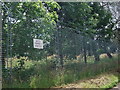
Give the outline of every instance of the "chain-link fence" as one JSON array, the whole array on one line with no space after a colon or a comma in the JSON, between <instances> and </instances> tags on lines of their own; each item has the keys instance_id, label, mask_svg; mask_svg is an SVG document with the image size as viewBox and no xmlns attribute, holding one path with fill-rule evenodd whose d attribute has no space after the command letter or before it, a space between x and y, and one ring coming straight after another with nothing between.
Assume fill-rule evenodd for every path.
<instances>
[{"instance_id":1,"label":"chain-link fence","mask_svg":"<svg viewBox=\"0 0 120 90\"><path fill-rule=\"evenodd\" d=\"M30 12L30 8L26 8L27 6L32 7L33 7L37 4L15 3L7 3L7 6L3 4L3 13L5 17L3 19L3 25L4 25L2 33L4 35L1 35L3 39L3 45L1 46L3 49L2 53L3 75L3 87L10 87L14 88L19 87L28 88L32 87L33 88L46 88L52 87L59 86L63 84L71 83L88 77L95 76L104 72L115 70L118 68L117 61L118 50L117 46L117 42L111 34L96 30L97 33L89 32L88 33L88 28L84 25L78 28L72 28L56 21L58 23L54 23L52 19L47 16L43 17L46 9L41 12L40 11L40 15L33 16L37 13L35 12L33 15L34 10ZM13 9L15 6L18 8L14 13ZM38 41L33 42L36 38ZM18 14L18 10L22 12ZM8 7L6 6L11 7L11 9L5 7ZM52 16L51 13L47 14ZM39 11L37 7L36 11ZM44 3L40 3L40 5L42 4ZM22 9L19 7L23 7ZM41 13L44 12L43 15ZM29 11L28 13L25 12ZM44 5L46 5L45 2ZM26 7L23 6L26 5ZM41 10L44 8L40 9Z\"/></svg>"}]
</instances>

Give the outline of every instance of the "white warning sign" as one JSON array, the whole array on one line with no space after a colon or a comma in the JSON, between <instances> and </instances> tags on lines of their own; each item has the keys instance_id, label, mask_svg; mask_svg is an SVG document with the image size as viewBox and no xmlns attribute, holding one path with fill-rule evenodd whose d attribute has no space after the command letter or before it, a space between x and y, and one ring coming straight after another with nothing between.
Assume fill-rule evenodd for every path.
<instances>
[{"instance_id":1,"label":"white warning sign","mask_svg":"<svg viewBox=\"0 0 120 90\"><path fill-rule=\"evenodd\" d=\"M43 49L43 40L37 39L33 39L33 44L34 48Z\"/></svg>"}]
</instances>

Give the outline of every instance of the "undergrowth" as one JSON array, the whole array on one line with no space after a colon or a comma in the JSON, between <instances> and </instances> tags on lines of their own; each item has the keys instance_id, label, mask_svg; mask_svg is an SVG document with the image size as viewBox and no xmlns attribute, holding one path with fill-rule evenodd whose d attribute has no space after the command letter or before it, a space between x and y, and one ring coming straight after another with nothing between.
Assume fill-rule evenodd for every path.
<instances>
[{"instance_id":1,"label":"undergrowth","mask_svg":"<svg viewBox=\"0 0 120 90\"><path fill-rule=\"evenodd\" d=\"M117 58L109 59L103 58L100 62L94 63L90 63L86 64L82 63L69 63L64 66L64 68L60 69L55 69L52 63L48 62L46 63L43 59L42 63L38 61L39 62L25 61L25 62L22 66L17 64L19 63L17 62L16 61L16 66L15 64L13 69L12 76L12 83L7 82L6 75L8 75L8 71L4 72L3 75L4 75L3 80L3 88L48 88L62 85L70 83L84 79L90 78L106 72L110 72L115 71L118 69L118 60ZM102 88L107 88L114 85L114 82L112 79L113 83L110 83L110 85L102 85L98 87ZM89 87L89 85L87 84L85 85ZM94 84L93 86L95 86Z\"/></svg>"}]
</instances>

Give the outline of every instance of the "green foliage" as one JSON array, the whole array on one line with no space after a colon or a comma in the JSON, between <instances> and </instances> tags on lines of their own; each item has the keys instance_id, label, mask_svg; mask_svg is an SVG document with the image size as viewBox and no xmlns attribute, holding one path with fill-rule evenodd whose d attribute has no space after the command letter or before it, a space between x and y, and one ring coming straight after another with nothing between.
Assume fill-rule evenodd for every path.
<instances>
[{"instance_id":1,"label":"green foliage","mask_svg":"<svg viewBox=\"0 0 120 90\"><path fill-rule=\"evenodd\" d=\"M59 4L61 5L62 13L64 14L60 16L64 18L62 25L61 23L61 25L71 28L78 30L76 31L81 31L85 34L88 34L85 32L89 32L91 33L90 29L91 31L93 28L94 27L95 27L98 22L97 18L93 18L93 15L91 13L93 9L89 4L90 3L81 3L83 2L76 3L72 3L68 2L68 3ZM89 30L86 30L87 29Z\"/></svg>"},{"instance_id":2,"label":"green foliage","mask_svg":"<svg viewBox=\"0 0 120 90\"><path fill-rule=\"evenodd\" d=\"M74 59L76 55L79 55L82 51L79 50L79 49L83 50L82 49L83 46L89 47L89 45L83 45L83 44L84 38L88 36L87 41L92 42L88 41L92 38L92 40L97 37L97 39L102 40L108 39L109 42L112 35L113 37L113 32L112 27L113 23L111 22L112 18L110 12L109 12L103 8L100 3L91 3L77 2L72 3L70 2L62 3L64 2L58 3L54 1L48 2L44 2L40 1L38 2L18 2L4 3L9 9L10 10L5 10L5 8L2 8L3 16L3 26L4 36L3 34L4 42L4 46L7 46L8 37L7 34L10 31L12 31L12 36L13 40L12 46L13 56L17 55L22 56L27 56L32 60L40 60L44 58L46 54L45 50L37 50L33 48L33 38L36 38L44 40L44 44L50 43L50 45L45 45L44 49L45 48L48 54L54 54L55 52L55 41L57 37L54 36L56 35L55 31L57 31L56 27L60 27L62 38L61 36L62 42L61 47L63 44L63 51L65 55L68 59ZM14 21L7 22L8 18L12 19ZM8 15L7 11L11 12L11 15ZM83 40L81 36L85 36L84 37ZM72 44L75 43L74 45ZM5 52L7 51L6 49Z\"/></svg>"},{"instance_id":3,"label":"green foliage","mask_svg":"<svg viewBox=\"0 0 120 90\"><path fill-rule=\"evenodd\" d=\"M11 83L13 84L7 84L3 82L4 87L2 88L30 88L29 83L27 82L22 82L22 83L18 81L14 81L14 82Z\"/></svg>"},{"instance_id":4,"label":"green foliage","mask_svg":"<svg viewBox=\"0 0 120 90\"><path fill-rule=\"evenodd\" d=\"M2 87L19 87L46 88L74 82L83 79L95 76L105 72L110 72L116 70L118 66L116 58L108 59L103 59L99 62L94 62L93 54L99 54L103 53L104 51L108 52L106 48L113 48L110 43L112 43L111 38L113 35L113 29L112 31L113 26L111 14L102 7L100 3L87 3L81 2L73 3L69 2L63 3L58 3L53 1L51 2L44 2L41 1L37 2L19 2L3 3L10 9L5 11L5 8L2 8L3 22L3 44L9 48L9 36L11 30L12 34L12 52L13 56L19 56L21 57L13 59L13 67L12 72L13 78L13 84L7 82L7 77L9 76L10 68L5 69L4 76L4 81L5 85ZM43 39L45 46L43 50L38 50L33 48L33 38ZM60 63L55 58L62 55L66 62L63 69L61 69L57 66L55 62ZM79 55L81 59L85 56L85 52L92 54L87 57L88 60L86 65L82 60L74 60ZM86 87L97 87L94 85L86 84ZM49 55L55 55L52 59L47 59ZM116 79L115 77L113 83L110 83L110 86L116 83ZM27 56L29 58L27 59L20 56ZM56 52L61 55L56 56ZM103 86L102 87L108 87L109 85ZM11 11L11 15L7 14ZM59 48L58 52L55 48ZM104 43L109 42L109 45ZM56 31L59 35L57 37ZM60 44L57 47L56 44ZM5 48L5 54L7 51ZM40 61L34 61L38 59ZM8 18L10 19L8 22Z\"/></svg>"},{"instance_id":5,"label":"green foliage","mask_svg":"<svg viewBox=\"0 0 120 90\"><path fill-rule=\"evenodd\" d=\"M24 60L25 59L20 59L22 60L16 61L18 62L18 66L16 66L20 69L23 69L24 67L24 63L25 65Z\"/></svg>"},{"instance_id":6,"label":"green foliage","mask_svg":"<svg viewBox=\"0 0 120 90\"><path fill-rule=\"evenodd\" d=\"M33 38L43 39L45 43L49 41L51 41L52 37L51 37L53 34L55 30L56 24L57 19L58 21L58 16L55 10L54 10L55 8L59 10L60 6L55 2L46 2L44 3L40 1L41 2L19 2L3 3L6 5L2 7L8 6L7 7L9 8L8 12L10 12L11 16L9 16L6 10L6 9L3 8L2 11L4 13L3 18L4 18L3 22L4 22L3 26L4 32L3 38L5 39L5 43L4 41L5 47L8 43L7 42L8 37L7 35L9 32L10 30L12 33L12 38L13 44L12 42L13 48L13 55L28 56L33 59L38 59L37 56L40 58L42 58L43 55L39 55L42 53L38 53L38 51L34 49L33 48ZM8 22L7 23L8 18L13 19L14 21L13 23L11 20ZM35 57L31 57L31 56L36 53L37 53ZM48 4L47 5L47 6L44 5ZM10 25L10 26L8 25L9 23ZM50 8L49 10L47 9Z\"/></svg>"},{"instance_id":7,"label":"green foliage","mask_svg":"<svg viewBox=\"0 0 120 90\"><path fill-rule=\"evenodd\" d=\"M30 85L30 87L33 88L48 88L54 85L53 81L51 80L53 79L49 79L49 76L44 73L44 75L34 76L32 76L30 82L31 80ZM48 74L48 73L47 72L47 74Z\"/></svg>"},{"instance_id":8,"label":"green foliage","mask_svg":"<svg viewBox=\"0 0 120 90\"><path fill-rule=\"evenodd\" d=\"M116 72L116 71L118 68L118 62L116 58L112 59L109 59L103 58L100 62L96 63L91 63L87 64L87 65L81 62L82 63L72 63L69 61L71 63L66 64L64 69L62 71L61 69L55 70L55 69L51 67L50 63L46 63L45 61L31 61L33 62L29 61L25 62L25 64L31 63L35 63L32 65L33 64L29 64L31 65L28 69L27 65L23 65L26 67L22 70L17 71L13 71L13 84L15 83L19 83L18 85L14 84L17 85L14 87L18 87L21 88L27 86L25 87L40 88L47 88L51 87L58 86L70 83L75 82L79 80L81 80L93 77L103 73L110 72ZM111 82L109 83L111 84L106 86L110 86L116 83L117 78L113 76L114 77L109 80L111 81L111 79L115 79L113 80L115 81ZM4 83L3 87L10 87L10 83L4 82L5 84ZM102 87L106 87L104 84L103 86L99 86L102 88ZM90 86L90 87L94 87L94 85ZM12 85L11 85L12 88L14 86ZM26 85L21 85L24 84ZM87 86L89 87L89 85Z\"/></svg>"}]
</instances>

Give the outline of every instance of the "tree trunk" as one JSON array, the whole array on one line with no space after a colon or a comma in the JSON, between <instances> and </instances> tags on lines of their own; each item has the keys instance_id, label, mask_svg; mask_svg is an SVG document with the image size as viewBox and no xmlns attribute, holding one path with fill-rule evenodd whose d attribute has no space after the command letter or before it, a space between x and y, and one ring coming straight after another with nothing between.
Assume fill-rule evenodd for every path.
<instances>
[{"instance_id":1,"label":"tree trunk","mask_svg":"<svg viewBox=\"0 0 120 90\"><path fill-rule=\"evenodd\" d=\"M108 52L107 51L107 56L110 58L112 58L112 55Z\"/></svg>"},{"instance_id":2,"label":"tree trunk","mask_svg":"<svg viewBox=\"0 0 120 90\"><path fill-rule=\"evenodd\" d=\"M0 53L2 63L2 67L4 70L5 66L5 46L4 48L5 44L4 46L5 42L5 36L6 38L5 33L5 31L3 27L5 26L6 21L5 23L5 21L7 17L7 15L5 15L6 11L4 11L3 14L3 16L1 14L0 17L2 21L2 26L1 25L0 27L2 27L1 29L3 31L0 31L0 35L1 33L0 38L0 50L1 48ZM1 18L1 16L2 16L2 17ZM2 19L3 18L3 21ZM4 41L4 42L3 43L3 41Z\"/></svg>"},{"instance_id":3,"label":"tree trunk","mask_svg":"<svg viewBox=\"0 0 120 90\"><path fill-rule=\"evenodd\" d=\"M62 33L60 31L59 42L60 40L59 45L59 55L62 68L63 66L63 59L62 46L62 36L61 35Z\"/></svg>"},{"instance_id":4,"label":"tree trunk","mask_svg":"<svg viewBox=\"0 0 120 90\"><path fill-rule=\"evenodd\" d=\"M1 57L0 58L2 62L2 67L4 70L5 66L5 60L4 56L5 58L5 53L3 40L1 38L3 37L0 37L0 41L1 41L3 42L0 42L0 55ZM0 33L1 33L1 32L0 31ZM2 36L3 36L3 35L2 34Z\"/></svg>"},{"instance_id":5,"label":"tree trunk","mask_svg":"<svg viewBox=\"0 0 120 90\"><path fill-rule=\"evenodd\" d=\"M83 48L84 58L84 62L87 63L87 59L86 50L86 39L87 38L83 37Z\"/></svg>"},{"instance_id":6,"label":"tree trunk","mask_svg":"<svg viewBox=\"0 0 120 90\"><path fill-rule=\"evenodd\" d=\"M92 44L93 53L95 60L95 62L100 61L99 54L97 51L97 47L96 43L98 42L93 41Z\"/></svg>"},{"instance_id":7,"label":"tree trunk","mask_svg":"<svg viewBox=\"0 0 120 90\"><path fill-rule=\"evenodd\" d=\"M58 27L57 36L57 45L58 49L57 52L58 50L58 55L60 59L60 64L62 68L64 63L63 60L62 45L62 33L60 29Z\"/></svg>"},{"instance_id":8,"label":"tree trunk","mask_svg":"<svg viewBox=\"0 0 120 90\"><path fill-rule=\"evenodd\" d=\"M74 46L75 50L74 53L75 51L74 55L75 59L77 59L76 55L77 57L77 35L78 34L74 33Z\"/></svg>"},{"instance_id":9,"label":"tree trunk","mask_svg":"<svg viewBox=\"0 0 120 90\"><path fill-rule=\"evenodd\" d=\"M3 46L2 49L1 57L2 63L2 67L4 70L5 66L5 60L4 55L5 55L3 50Z\"/></svg>"},{"instance_id":10,"label":"tree trunk","mask_svg":"<svg viewBox=\"0 0 120 90\"><path fill-rule=\"evenodd\" d=\"M118 28L117 33L117 38L118 44L117 42L118 46L117 44L118 48L118 65L120 65L120 28ZM117 71L120 73L120 68L119 66ZM120 25L120 24L119 23L119 25Z\"/></svg>"},{"instance_id":11,"label":"tree trunk","mask_svg":"<svg viewBox=\"0 0 120 90\"><path fill-rule=\"evenodd\" d=\"M112 56L109 51L108 51L106 46L108 45L104 46L104 49L106 53L109 58L112 58Z\"/></svg>"},{"instance_id":12,"label":"tree trunk","mask_svg":"<svg viewBox=\"0 0 120 90\"><path fill-rule=\"evenodd\" d=\"M91 50L92 46L90 42L88 48L88 56L92 56L92 52L91 54L92 50L92 48Z\"/></svg>"},{"instance_id":13,"label":"tree trunk","mask_svg":"<svg viewBox=\"0 0 120 90\"><path fill-rule=\"evenodd\" d=\"M99 55L98 54L94 54L95 60L96 61L100 61Z\"/></svg>"},{"instance_id":14,"label":"tree trunk","mask_svg":"<svg viewBox=\"0 0 120 90\"><path fill-rule=\"evenodd\" d=\"M86 64L87 62L86 52L86 48L84 46L84 60Z\"/></svg>"}]
</instances>

